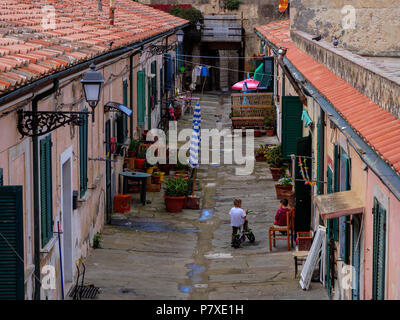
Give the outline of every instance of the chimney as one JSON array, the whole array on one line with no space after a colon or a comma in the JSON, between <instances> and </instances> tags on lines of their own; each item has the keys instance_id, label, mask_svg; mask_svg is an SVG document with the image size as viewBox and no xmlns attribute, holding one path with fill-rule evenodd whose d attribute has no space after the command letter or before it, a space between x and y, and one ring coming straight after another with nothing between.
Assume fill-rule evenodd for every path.
<instances>
[{"instance_id":1,"label":"chimney","mask_svg":"<svg viewBox=\"0 0 400 320\"><path fill-rule=\"evenodd\" d=\"M110 11L109 13L110 25L114 25L114 18L115 4L115 0L110 0Z\"/></svg>"},{"instance_id":2,"label":"chimney","mask_svg":"<svg viewBox=\"0 0 400 320\"><path fill-rule=\"evenodd\" d=\"M102 0L98 0L98 10L101 11L102 11Z\"/></svg>"}]
</instances>

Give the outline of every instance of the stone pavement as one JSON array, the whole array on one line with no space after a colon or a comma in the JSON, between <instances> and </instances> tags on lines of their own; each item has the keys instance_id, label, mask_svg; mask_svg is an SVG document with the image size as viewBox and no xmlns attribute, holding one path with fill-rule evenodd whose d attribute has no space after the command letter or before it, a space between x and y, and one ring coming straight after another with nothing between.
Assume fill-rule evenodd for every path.
<instances>
[{"instance_id":1,"label":"stone pavement","mask_svg":"<svg viewBox=\"0 0 400 320\"><path fill-rule=\"evenodd\" d=\"M326 291L320 283L312 283L309 291L300 290L299 279L294 279L294 264L292 254L288 252L285 241L277 241L277 248L269 253L267 228L273 221L279 203L275 195L274 183L266 164L257 162L253 174L248 176L235 176L236 165L201 165L198 171L199 178L195 193L201 196L201 210L185 210L180 213L166 213L162 193L148 193L148 198L152 203L145 206L138 204L138 196L134 194L134 208L128 215L113 214L113 226L105 226L102 236L102 248L93 250L86 261L87 269L85 283L92 283L102 288L102 293L98 295L98 299L243 299L327 299ZM238 250L230 246L231 234L230 220L228 214L234 198L241 198L245 209L253 210L248 219L257 240L253 244L245 243ZM219 97L215 95L203 95L201 100L202 112L202 128L215 128L216 120L220 119L224 128L230 127L229 114L230 110L229 97ZM276 137L255 138L255 146L264 143L276 143ZM179 128L191 127L191 115L185 115L178 125ZM213 152L223 151L223 144L220 149Z\"/></svg>"}]
</instances>

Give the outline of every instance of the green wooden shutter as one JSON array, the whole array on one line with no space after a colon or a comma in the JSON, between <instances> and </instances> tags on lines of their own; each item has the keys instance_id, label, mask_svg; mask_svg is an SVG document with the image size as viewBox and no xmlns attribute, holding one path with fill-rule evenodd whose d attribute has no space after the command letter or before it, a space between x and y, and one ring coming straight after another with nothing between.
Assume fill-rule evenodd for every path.
<instances>
[{"instance_id":1,"label":"green wooden shutter","mask_svg":"<svg viewBox=\"0 0 400 320\"><path fill-rule=\"evenodd\" d=\"M374 226L373 249L373 300L385 300L385 275L386 243L386 211L377 200L375 197L374 202Z\"/></svg>"},{"instance_id":2,"label":"green wooden shutter","mask_svg":"<svg viewBox=\"0 0 400 320\"><path fill-rule=\"evenodd\" d=\"M50 135L40 140L40 182L41 204L41 233L42 247L44 247L53 236L52 224L52 169L51 146L51 137Z\"/></svg>"},{"instance_id":3,"label":"green wooden shutter","mask_svg":"<svg viewBox=\"0 0 400 320\"><path fill-rule=\"evenodd\" d=\"M154 101L154 105L156 105L158 101L157 86L157 61L153 61L151 65L151 73L155 75L151 80L152 93Z\"/></svg>"},{"instance_id":4,"label":"green wooden shutter","mask_svg":"<svg viewBox=\"0 0 400 320\"><path fill-rule=\"evenodd\" d=\"M340 255L343 260L346 264L350 264L350 226L348 222L350 221L350 216L339 217L339 233L340 251ZM340 191L345 191L350 190L350 160L346 154L342 154L340 158L341 159L340 164L341 162L340 171L340 176L345 179Z\"/></svg>"},{"instance_id":5,"label":"green wooden shutter","mask_svg":"<svg viewBox=\"0 0 400 320\"><path fill-rule=\"evenodd\" d=\"M1 186L0 189L0 300L24 300L24 239L23 216L23 190L22 186Z\"/></svg>"},{"instance_id":6,"label":"green wooden shutter","mask_svg":"<svg viewBox=\"0 0 400 320\"><path fill-rule=\"evenodd\" d=\"M298 138L302 137L302 122L301 118L303 106L301 101L299 97L295 96L285 96L282 100L282 152L284 160L290 160L290 154L296 154L297 144Z\"/></svg>"},{"instance_id":7,"label":"green wooden shutter","mask_svg":"<svg viewBox=\"0 0 400 320\"><path fill-rule=\"evenodd\" d=\"M144 126L145 120L145 107L146 103L145 88L145 71L143 70L144 71L139 71L137 74L137 104L138 108L137 112L138 114L138 125L140 126Z\"/></svg>"},{"instance_id":8,"label":"green wooden shutter","mask_svg":"<svg viewBox=\"0 0 400 320\"><path fill-rule=\"evenodd\" d=\"M152 112L151 105L151 99L152 95L151 93L152 83L150 79L148 82L148 91L147 89L148 97L148 105L147 109L148 119L148 130L151 130L151 120L152 120L151 116Z\"/></svg>"},{"instance_id":9,"label":"green wooden shutter","mask_svg":"<svg viewBox=\"0 0 400 320\"><path fill-rule=\"evenodd\" d=\"M326 240L326 247L327 245L326 254L326 285L329 298L331 298L332 290L332 284L333 280L331 274L332 273L331 266L332 261L331 260L331 250L334 250L331 246L331 242L330 240L334 238L333 235L333 222L335 222L331 219L327 219ZM328 166L327 173L327 193L329 194L333 192L332 184L333 176L332 170Z\"/></svg>"},{"instance_id":10,"label":"green wooden shutter","mask_svg":"<svg viewBox=\"0 0 400 320\"><path fill-rule=\"evenodd\" d=\"M338 144L335 144L334 147L334 187L333 192L338 192L339 190L339 148ZM338 241L338 239L339 219L335 218L334 220L333 218L333 223L332 230L334 241Z\"/></svg>"},{"instance_id":11,"label":"green wooden shutter","mask_svg":"<svg viewBox=\"0 0 400 320\"><path fill-rule=\"evenodd\" d=\"M88 168L87 170L88 162L88 115L81 115L84 121L84 125L80 126L79 133L79 144L80 152L79 156L80 168L80 196L83 197L87 190L87 183L88 179L87 174ZM86 108L82 111L88 111Z\"/></svg>"}]
</instances>

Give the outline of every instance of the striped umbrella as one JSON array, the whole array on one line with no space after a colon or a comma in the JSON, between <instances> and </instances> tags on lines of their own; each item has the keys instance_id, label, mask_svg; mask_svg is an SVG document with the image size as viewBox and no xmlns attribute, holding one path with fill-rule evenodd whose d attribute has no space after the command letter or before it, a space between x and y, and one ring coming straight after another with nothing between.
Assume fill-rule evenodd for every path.
<instances>
[{"instance_id":1,"label":"striped umbrella","mask_svg":"<svg viewBox=\"0 0 400 320\"><path fill-rule=\"evenodd\" d=\"M201 139L200 135L201 125L201 108L199 103L197 103L194 110L193 120L191 141L189 151L190 149L189 163L192 168L194 168L198 167L199 163L198 159L200 147Z\"/></svg>"},{"instance_id":2,"label":"striped umbrella","mask_svg":"<svg viewBox=\"0 0 400 320\"><path fill-rule=\"evenodd\" d=\"M201 128L201 108L199 103L197 103L194 110L192 130L192 134L191 138L190 147L189 165L194 169L193 176L192 195L194 195L195 178L196 174L196 169L199 165L199 153L201 142L201 136L200 132Z\"/></svg>"}]
</instances>

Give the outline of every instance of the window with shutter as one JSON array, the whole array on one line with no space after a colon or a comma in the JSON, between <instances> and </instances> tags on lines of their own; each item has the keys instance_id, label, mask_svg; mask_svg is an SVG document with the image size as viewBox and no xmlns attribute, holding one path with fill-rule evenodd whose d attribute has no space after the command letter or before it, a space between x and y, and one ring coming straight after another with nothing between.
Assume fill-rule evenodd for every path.
<instances>
[{"instance_id":1,"label":"window with shutter","mask_svg":"<svg viewBox=\"0 0 400 320\"><path fill-rule=\"evenodd\" d=\"M137 105L138 111L137 109L138 117L138 125L140 126L144 126L145 122L145 110L146 104L145 85L145 70L137 72Z\"/></svg>"},{"instance_id":2,"label":"window with shutter","mask_svg":"<svg viewBox=\"0 0 400 320\"><path fill-rule=\"evenodd\" d=\"M52 215L52 174L51 143L51 134L40 140L40 192L41 222L41 235L42 247L44 247L53 236L53 231L52 224L53 226Z\"/></svg>"},{"instance_id":3,"label":"window with shutter","mask_svg":"<svg viewBox=\"0 0 400 320\"><path fill-rule=\"evenodd\" d=\"M0 186L0 300L24 300L24 240L23 217L23 190L22 186Z\"/></svg>"},{"instance_id":4,"label":"window with shutter","mask_svg":"<svg viewBox=\"0 0 400 320\"><path fill-rule=\"evenodd\" d=\"M373 292L372 296L373 300L385 300L385 272L386 264L385 266L386 252L386 210L379 202L375 197L374 199L374 206L373 210L374 216L374 224L373 247Z\"/></svg>"},{"instance_id":5,"label":"window with shutter","mask_svg":"<svg viewBox=\"0 0 400 320\"><path fill-rule=\"evenodd\" d=\"M79 149L80 147L79 153L80 175L80 197L84 196L87 190L88 174L87 170L88 164L88 115L81 115L82 119L83 119L84 123L79 129ZM82 111L88 111L86 108Z\"/></svg>"},{"instance_id":6,"label":"window with shutter","mask_svg":"<svg viewBox=\"0 0 400 320\"><path fill-rule=\"evenodd\" d=\"M339 217L339 235L340 251L340 255L343 260L348 265L350 261L350 230L349 223L350 216ZM350 190L350 160L347 155L343 153L340 157L340 191L346 191Z\"/></svg>"},{"instance_id":7,"label":"window with shutter","mask_svg":"<svg viewBox=\"0 0 400 320\"><path fill-rule=\"evenodd\" d=\"M285 160L291 160L291 154L296 154L297 146L297 142L298 138L302 137L302 122L301 117L303 109L302 103L299 97L295 96L284 96L282 102L282 153Z\"/></svg>"}]
</instances>

